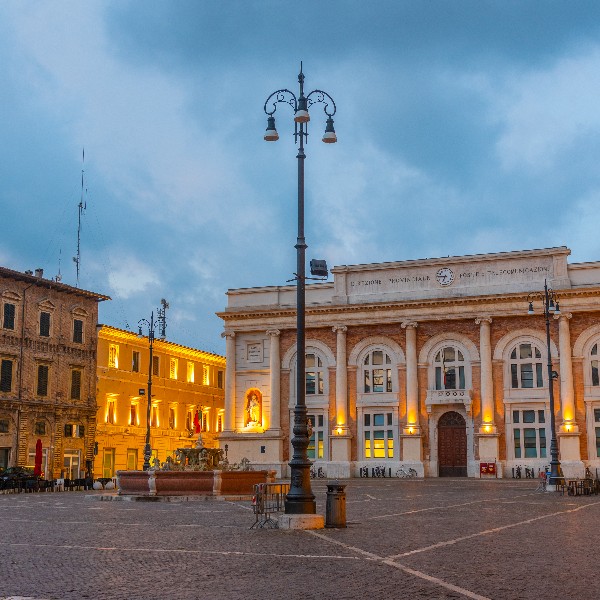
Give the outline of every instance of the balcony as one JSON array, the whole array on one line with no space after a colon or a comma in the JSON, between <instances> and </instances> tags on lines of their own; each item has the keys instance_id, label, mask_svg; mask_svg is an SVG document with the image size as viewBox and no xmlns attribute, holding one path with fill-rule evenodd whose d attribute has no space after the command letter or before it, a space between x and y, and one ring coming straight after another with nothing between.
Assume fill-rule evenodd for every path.
<instances>
[{"instance_id":1,"label":"balcony","mask_svg":"<svg viewBox=\"0 0 600 600\"><path fill-rule=\"evenodd\" d=\"M472 397L472 390L458 389L460 390L428 390L425 403L428 414L431 413L433 405L441 405L464 404L467 414L471 415Z\"/></svg>"}]
</instances>

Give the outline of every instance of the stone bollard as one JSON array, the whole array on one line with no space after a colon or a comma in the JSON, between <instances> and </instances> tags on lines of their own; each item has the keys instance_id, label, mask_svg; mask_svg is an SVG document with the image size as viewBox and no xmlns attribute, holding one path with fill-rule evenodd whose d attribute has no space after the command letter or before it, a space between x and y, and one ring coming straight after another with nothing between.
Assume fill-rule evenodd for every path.
<instances>
[{"instance_id":1,"label":"stone bollard","mask_svg":"<svg viewBox=\"0 0 600 600\"><path fill-rule=\"evenodd\" d=\"M325 528L346 528L346 496L345 489L346 485L335 482L327 485L326 514Z\"/></svg>"}]
</instances>

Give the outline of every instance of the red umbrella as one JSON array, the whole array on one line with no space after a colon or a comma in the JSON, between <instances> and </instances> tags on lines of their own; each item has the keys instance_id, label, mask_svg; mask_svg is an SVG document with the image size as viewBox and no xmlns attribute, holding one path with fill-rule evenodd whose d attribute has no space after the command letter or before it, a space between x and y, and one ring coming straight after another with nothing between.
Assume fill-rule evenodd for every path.
<instances>
[{"instance_id":1,"label":"red umbrella","mask_svg":"<svg viewBox=\"0 0 600 600\"><path fill-rule=\"evenodd\" d=\"M42 474L42 443L41 439L38 439L36 445L35 458L35 462L34 475L39 476Z\"/></svg>"}]
</instances>

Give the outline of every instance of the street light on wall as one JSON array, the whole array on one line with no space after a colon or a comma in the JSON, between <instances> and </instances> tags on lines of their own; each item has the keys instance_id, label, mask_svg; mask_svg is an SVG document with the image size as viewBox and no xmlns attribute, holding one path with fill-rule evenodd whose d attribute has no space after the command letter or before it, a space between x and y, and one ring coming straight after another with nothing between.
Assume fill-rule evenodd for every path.
<instances>
[{"instance_id":1,"label":"street light on wall","mask_svg":"<svg viewBox=\"0 0 600 600\"><path fill-rule=\"evenodd\" d=\"M335 143L337 139L334 128L333 120L336 110L336 104L328 93L318 89L304 95L304 75L301 68L298 76L299 96L287 89L280 89L270 95L265 102L264 111L267 116L267 127L264 137L265 141L277 141L279 137L276 127L274 114L279 103L288 104L294 111L294 139L298 146L298 230L296 247L297 251L297 266L295 277L297 284L297 389L292 440L293 456L289 464L291 471L291 482L290 489L285 501L285 514L316 514L315 497L312 493L310 481L310 464L307 452L309 442L305 396L305 257L306 245L304 233L304 143L308 138L309 108L315 104L323 104L323 109L326 116L326 126L322 141L326 143ZM320 273L326 265L314 265Z\"/></svg>"},{"instance_id":2,"label":"street light on wall","mask_svg":"<svg viewBox=\"0 0 600 600\"><path fill-rule=\"evenodd\" d=\"M143 470L146 471L150 469L151 450L150 438L151 424L152 394L153 360L153 353L155 334L155 327L159 325L161 337L164 339L166 331L166 311L168 304L165 300L161 300L162 309L157 309L157 319L154 318L154 310L151 314L150 320L142 319L138 322L138 337L143 337L143 325L147 328L148 332L149 352L149 361L147 391L147 413L146 434L144 450L144 457ZM142 389L140 389L140 395L142 395Z\"/></svg>"},{"instance_id":3,"label":"street light on wall","mask_svg":"<svg viewBox=\"0 0 600 600\"><path fill-rule=\"evenodd\" d=\"M559 485L563 478L561 472L561 468L558 456L559 455L556 431L554 392L554 379L559 376L552 368L550 333L550 317L556 315L561 315L558 297L554 290L548 287L545 279L543 292L536 292L530 293L527 300L528 304L528 315L535 315L533 303L536 299L542 300L542 307L546 325L547 369L549 393L551 435L550 452L551 456L550 469L550 476L549 485Z\"/></svg>"}]
</instances>

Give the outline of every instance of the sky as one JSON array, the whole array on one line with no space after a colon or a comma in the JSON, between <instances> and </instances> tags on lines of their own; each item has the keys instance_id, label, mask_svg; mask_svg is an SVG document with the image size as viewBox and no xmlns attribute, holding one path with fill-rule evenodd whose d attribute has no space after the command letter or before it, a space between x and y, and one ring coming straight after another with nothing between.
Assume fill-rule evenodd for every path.
<instances>
[{"instance_id":1,"label":"sky","mask_svg":"<svg viewBox=\"0 0 600 600\"><path fill-rule=\"evenodd\" d=\"M303 60L306 92L321 88L335 99L337 144L320 143L326 120L320 104L312 107L305 161L307 258L325 259L329 266L563 246L571 248L570 262L600 261L600 5L597 1L431 0L328 1L180 0L57 1L2 0L0 16L0 265L17 270L43 268L47 278L61 274L63 283L76 285L78 205L83 198L79 287L112 297L100 305L100 322L136 331L138 322L167 300L167 339L224 355L223 322L214 314L225 309L227 289L286 284L296 268L297 166L292 107L280 103L276 113L280 141L264 143L266 98L281 87L298 92L298 71Z\"/></svg>"}]
</instances>

